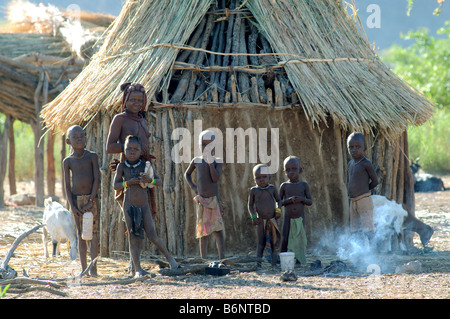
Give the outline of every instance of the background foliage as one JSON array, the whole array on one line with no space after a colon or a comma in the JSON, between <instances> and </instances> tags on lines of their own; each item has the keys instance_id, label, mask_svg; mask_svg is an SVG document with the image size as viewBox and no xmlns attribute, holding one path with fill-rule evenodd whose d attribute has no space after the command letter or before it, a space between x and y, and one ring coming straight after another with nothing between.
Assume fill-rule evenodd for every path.
<instances>
[{"instance_id":1,"label":"background foliage","mask_svg":"<svg viewBox=\"0 0 450 319\"><path fill-rule=\"evenodd\" d=\"M426 29L411 31L402 37L406 40L415 40L414 44L406 48L396 45L381 53L382 59L392 67L393 71L437 104L437 111L430 121L419 127L413 127L408 130L409 137L410 153L412 160L420 156L420 163L425 171L445 174L450 172L450 120L450 21L447 21L443 27L438 30L436 36L431 36Z\"/></svg>"}]
</instances>

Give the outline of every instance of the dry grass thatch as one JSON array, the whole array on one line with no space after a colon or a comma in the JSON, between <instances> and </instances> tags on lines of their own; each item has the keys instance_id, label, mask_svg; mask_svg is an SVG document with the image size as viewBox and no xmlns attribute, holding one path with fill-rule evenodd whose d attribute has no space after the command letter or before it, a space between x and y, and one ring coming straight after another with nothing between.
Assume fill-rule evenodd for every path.
<instances>
[{"instance_id":1,"label":"dry grass thatch","mask_svg":"<svg viewBox=\"0 0 450 319\"><path fill-rule=\"evenodd\" d=\"M87 58L97 49L93 44L113 20L112 16L86 12L76 12L77 16L73 17L74 12L65 13L54 6L41 4L37 5L28 1L14 0L7 5L7 23L0 25L0 112L11 116L16 119L31 124L37 122L36 107L53 99L77 76L88 62Z\"/></svg>"},{"instance_id":2,"label":"dry grass thatch","mask_svg":"<svg viewBox=\"0 0 450 319\"><path fill-rule=\"evenodd\" d=\"M328 1L280 1L260 0L262 1L248 1L247 6L253 14L259 25L276 52L295 52L310 59L319 58L361 58L361 61L339 61L328 63L290 63L285 66L288 76L297 92L305 103L305 112L312 122L326 121L327 116L331 116L335 122L347 128L369 132L374 126L384 131L397 133L405 130L408 125L423 124L433 113L430 102L400 79L382 63L358 31L356 25L349 18L340 0Z\"/></svg>"},{"instance_id":3,"label":"dry grass thatch","mask_svg":"<svg viewBox=\"0 0 450 319\"><path fill-rule=\"evenodd\" d=\"M157 1L146 0L138 2L128 1L111 27L103 45L99 52L95 55L91 62L66 90L44 109L42 113L48 127L57 127L64 130L72 124L87 121L99 111L110 111L118 103L120 95L118 88L121 83L134 79L144 84L148 89L148 95L152 96L155 92L163 77L169 70L178 53L177 49L166 47L157 47L152 50L145 51L140 54L132 54L135 50L157 43L184 43L211 5L211 0L202 1L197 0Z\"/></svg>"},{"instance_id":4,"label":"dry grass thatch","mask_svg":"<svg viewBox=\"0 0 450 319\"><path fill-rule=\"evenodd\" d=\"M282 1L260 0L240 1L239 10L245 5L254 17L253 21L268 40L278 61L286 70L288 77L301 101L301 105L312 124L326 123L329 117L343 128L363 131L368 133L375 129L387 136L393 136L403 131L410 125L423 124L433 113L432 103L400 79L383 64L358 31L355 22L349 18L340 0L324 1L286 0ZM120 93L118 88L121 83L129 81L140 82L147 87L150 101L163 81L168 81L172 73L174 62L180 49L199 50L185 45L192 33L212 4L212 0L168 1L147 1L128 1L107 35L103 46L88 66L59 97L45 107L42 114L48 128L58 128L64 131L71 125L85 123L99 112L114 112L118 110Z\"/></svg>"}]
</instances>

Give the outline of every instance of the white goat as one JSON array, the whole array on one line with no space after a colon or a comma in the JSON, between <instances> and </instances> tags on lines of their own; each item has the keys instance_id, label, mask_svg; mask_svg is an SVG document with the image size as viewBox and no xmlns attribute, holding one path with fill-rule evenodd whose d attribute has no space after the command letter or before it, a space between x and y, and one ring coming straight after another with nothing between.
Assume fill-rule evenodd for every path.
<instances>
[{"instance_id":1,"label":"white goat","mask_svg":"<svg viewBox=\"0 0 450 319\"><path fill-rule=\"evenodd\" d=\"M77 258L78 240L75 224L72 214L59 203L52 201L52 198L47 198L44 202L45 208L43 218L44 227L43 232L44 255L47 259L48 257L47 243L51 240L53 245L53 256L60 254L59 249L59 244L68 240L70 243L70 257L73 261Z\"/></svg>"},{"instance_id":2,"label":"white goat","mask_svg":"<svg viewBox=\"0 0 450 319\"><path fill-rule=\"evenodd\" d=\"M393 251L392 243L402 237L402 229L404 220L408 213L402 206L393 200L388 200L385 196L377 195L371 195L374 206L373 214L374 218L374 223L376 226L376 232L375 237L379 245L384 246L382 250ZM399 245L401 250L407 250L401 239Z\"/></svg>"}]
</instances>

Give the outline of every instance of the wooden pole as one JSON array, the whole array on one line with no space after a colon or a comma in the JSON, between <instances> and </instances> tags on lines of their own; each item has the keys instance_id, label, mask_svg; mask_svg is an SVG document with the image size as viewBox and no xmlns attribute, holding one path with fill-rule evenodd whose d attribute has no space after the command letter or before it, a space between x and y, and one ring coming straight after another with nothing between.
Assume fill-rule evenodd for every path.
<instances>
[{"instance_id":1,"label":"wooden pole","mask_svg":"<svg viewBox=\"0 0 450 319\"><path fill-rule=\"evenodd\" d=\"M13 117L9 116L10 120L9 135L9 150L8 171L8 176L10 192L10 195L13 195L17 193L16 181L15 170L15 148L14 127L13 128L15 119Z\"/></svg>"},{"instance_id":2,"label":"wooden pole","mask_svg":"<svg viewBox=\"0 0 450 319\"><path fill-rule=\"evenodd\" d=\"M46 151L47 159L47 194L50 195L55 195L55 187L56 181L55 168L54 147L55 137L53 133L53 131L49 131L47 138L47 147Z\"/></svg>"},{"instance_id":3,"label":"wooden pole","mask_svg":"<svg viewBox=\"0 0 450 319\"><path fill-rule=\"evenodd\" d=\"M41 73L39 79L38 85L35 91L34 97L36 117L38 119L33 125L35 149L35 160L34 177L36 200L36 206L40 207L44 207L44 175L44 156L43 143L41 139L43 132L42 118L41 118L40 114L42 106L40 97L43 89L45 90L45 83L47 83L47 89L48 87L48 80L46 76L43 68L41 68Z\"/></svg>"},{"instance_id":4,"label":"wooden pole","mask_svg":"<svg viewBox=\"0 0 450 319\"><path fill-rule=\"evenodd\" d=\"M64 183L64 168L62 163L66 156L66 139L65 135L62 135L61 140L61 148L60 152L61 158L61 179L62 195L64 199L67 199Z\"/></svg>"},{"instance_id":5,"label":"wooden pole","mask_svg":"<svg viewBox=\"0 0 450 319\"><path fill-rule=\"evenodd\" d=\"M0 207L4 207L5 202L4 199L4 180L6 176L7 160L7 156L1 156L0 159ZM0 126L0 149L5 150L7 150L8 142L9 127L10 123L9 117L6 117L5 123L4 124L3 129L2 131Z\"/></svg>"}]
</instances>

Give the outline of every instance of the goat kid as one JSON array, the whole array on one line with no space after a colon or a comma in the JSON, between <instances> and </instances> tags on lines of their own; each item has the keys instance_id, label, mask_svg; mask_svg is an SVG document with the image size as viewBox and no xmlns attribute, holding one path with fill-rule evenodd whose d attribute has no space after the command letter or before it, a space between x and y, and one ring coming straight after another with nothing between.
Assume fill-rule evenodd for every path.
<instances>
[{"instance_id":1,"label":"goat kid","mask_svg":"<svg viewBox=\"0 0 450 319\"><path fill-rule=\"evenodd\" d=\"M48 198L44 200L45 211L44 209L43 222L44 225L43 234L44 254L47 259L48 255L47 245L50 240L53 245L53 256L60 255L59 248L60 243L70 241L70 257L73 261L77 258L78 240L75 224L72 214L59 203L52 201L52 198Z\"/></svg>"}]
</instances>

